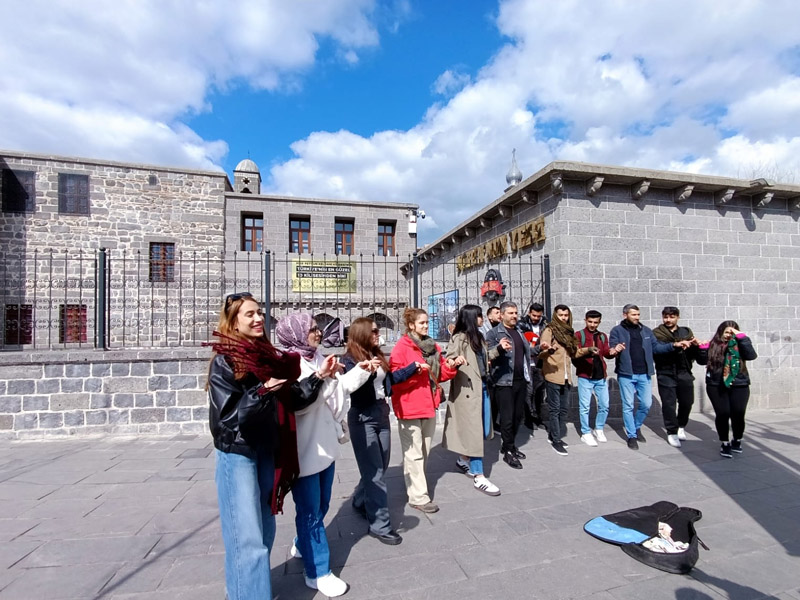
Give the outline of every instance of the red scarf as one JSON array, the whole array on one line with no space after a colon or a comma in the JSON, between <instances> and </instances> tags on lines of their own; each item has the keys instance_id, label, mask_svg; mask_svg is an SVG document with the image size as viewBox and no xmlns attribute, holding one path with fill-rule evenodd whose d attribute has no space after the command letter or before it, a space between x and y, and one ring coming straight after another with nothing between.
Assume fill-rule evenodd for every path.
<instances>
[{"instance_id":1,"label":"red scarf","mask_svg":"<svg viewBox=\"0 0 800 600\"><path fill-rule=\"evenodd\" d=\"M300 374L300 356L295 353L282 352L276 348L264 337L251 340L229 337L214 330L213 335L222 341L202 344L210 347L217 353L227 357L232 361L235 379L239 380L252 373L260 382L266 382L273 377L287 380L283 386L275 392L278 427L278 450L275 457L275 473L271 498L271 508L273 514L283 513L283 500L299 476L299 462L297 450L296 425L295 416L291 409L291 384L297 381Z\"/></svg>"}]
</instances>

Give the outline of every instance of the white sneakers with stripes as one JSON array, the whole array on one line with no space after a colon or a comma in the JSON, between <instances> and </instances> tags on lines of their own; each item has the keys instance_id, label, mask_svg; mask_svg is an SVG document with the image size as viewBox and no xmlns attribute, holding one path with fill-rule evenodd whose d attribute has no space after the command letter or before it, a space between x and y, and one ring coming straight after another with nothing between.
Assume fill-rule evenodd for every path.
<instances>
[{"instance_id":1,"label":"white sneakers with stripes","mask_svg":"<svg viewBox=\"0 0 800 600\"><path fill-rule=\"evenodd\" d=\"M474 488L490 496L499 496L501 492L499 488L495 485L490 482L484 475L476 475L474 478Z\"/></svg>"}]
</instances>

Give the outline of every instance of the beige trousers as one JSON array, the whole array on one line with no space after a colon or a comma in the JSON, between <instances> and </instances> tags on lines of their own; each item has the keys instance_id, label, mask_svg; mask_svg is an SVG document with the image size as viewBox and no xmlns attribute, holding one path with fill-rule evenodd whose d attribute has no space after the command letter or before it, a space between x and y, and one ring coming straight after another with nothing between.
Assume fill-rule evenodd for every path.
<instances>
[{"instance_id":1,"label":"beige trousers","mask_svg":"<svg viewBox=\"0 0 800 600\"><path fill-rule=\"evenodd\" d=\"M424 505L431 501L429 494L425 472L425 467L436 425L436 418L427 418L423 419L402 419L398 420L399 437L403 454L403 468L405 483L410 504L417 505Z\"/></svg>"}]
</instances>

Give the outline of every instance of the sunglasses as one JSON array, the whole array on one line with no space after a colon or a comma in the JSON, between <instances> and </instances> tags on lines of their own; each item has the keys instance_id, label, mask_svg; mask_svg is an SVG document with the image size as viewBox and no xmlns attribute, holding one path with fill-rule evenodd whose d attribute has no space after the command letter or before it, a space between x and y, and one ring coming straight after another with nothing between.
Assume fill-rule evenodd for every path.
<instances>
[{"instance_id":1,"label":"sunglasses","mask_svg":"<svg viewBox=\"0 0 800 600\"><path fill-rule=\"evenodd\" d=\"M309 333L314 333L319 332L322 330L318 327L320 326L314 325L316 326L312 326L309 330Z\"/></svg>"},{"instance_id":2,"label":"sunglasses","mask_svg":"<svg viewBox=\"0 0 800 600\"><path fill-rule=\"evenodd\" d=\"M374 328L370 331L374 334L379 334L380 332L379 328Z\"/></svg>"},{"instance_id":3,"label":"sunglasses","mask_svg":"<svg viewBox=\"0 0 800 600\"><path fill-rule=\"evenodd\" d=\"M247 292L238 293L230 294L226 296L225 303L226 309L230 307L231 303L237 300L248 298L252 298L253 296L251 293Z\"/></svg>"}]
</instances>

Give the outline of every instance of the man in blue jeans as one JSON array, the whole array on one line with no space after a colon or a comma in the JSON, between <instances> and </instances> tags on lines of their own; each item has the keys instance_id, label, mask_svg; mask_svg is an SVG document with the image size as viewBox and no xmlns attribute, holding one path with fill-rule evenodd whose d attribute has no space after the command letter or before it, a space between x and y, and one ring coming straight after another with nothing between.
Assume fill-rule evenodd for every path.
<instances>
[{"instance_id":1,"label":"man in blue jeans","mask_svg":"<svg viewBox=\"0 0 800 600\"><path fill-rule=\"evenodd\" d=\"M670 352L677 345L658 341L649 328L641 324L639 307L633 304L626 304L623 308L623 320L610 331L609 343L612 348L622 343L626 348L617 355L615 371L617 375L622 404L623 421L627 437L627 446L634 451L639 449L638 443L646 441L640 430L646 418L652 403L651 389L651 378L655 372L653 355ZM634 396L638 396L638 408L635 408Z\"/></svg>"},{"instance_id":2,"label":"man in blue jeans","mask_svg":"<svg viewBox=\"0 0 800 600\"><path fill-rule=\"evenodd\" d=\"M585 328L575 333L580 348L595 346L598 350L598 354L573 359L577 376L579 403L579 415L581 431L581 441L591 447L596 447L599 442L606 443L607 439L603 430L609 410L609 396L607 382L606 358L614 357L626 348L622 342L613 347L609 346L608 337L598 329L603 315L594 309L585 313ZM595 427L590 429L589 416L592 393L597 397L597 410Z\"/></svg>"}]
</instances>

